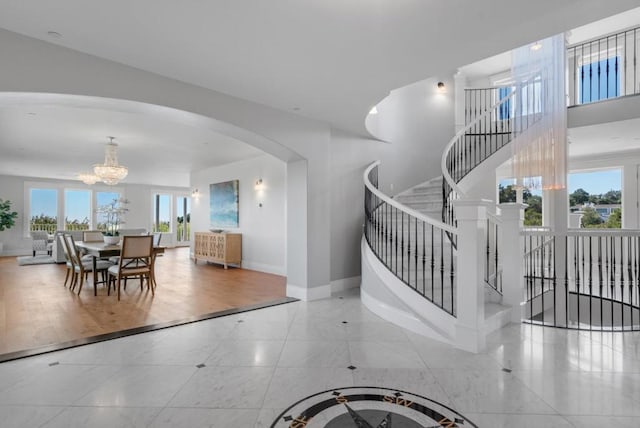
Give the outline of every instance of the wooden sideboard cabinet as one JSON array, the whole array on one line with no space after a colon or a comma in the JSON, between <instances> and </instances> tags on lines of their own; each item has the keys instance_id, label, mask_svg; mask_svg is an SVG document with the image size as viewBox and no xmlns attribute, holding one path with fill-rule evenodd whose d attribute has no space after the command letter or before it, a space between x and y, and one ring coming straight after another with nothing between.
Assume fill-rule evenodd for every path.
<instances>
[{"instance_id":1,"label":"wooden sideboard cabinet","mask_svg":"<svg viewBox=\"0 0 640 428\"><path fill-rule=\"evenodd\" d=\"M195 232L194 262L201 260L223 264L225 269L227 269L227 265L231 264L240 266L242 258L242 235L239 233L225 233L203 232Z\"/></svg>"}]
</instances>

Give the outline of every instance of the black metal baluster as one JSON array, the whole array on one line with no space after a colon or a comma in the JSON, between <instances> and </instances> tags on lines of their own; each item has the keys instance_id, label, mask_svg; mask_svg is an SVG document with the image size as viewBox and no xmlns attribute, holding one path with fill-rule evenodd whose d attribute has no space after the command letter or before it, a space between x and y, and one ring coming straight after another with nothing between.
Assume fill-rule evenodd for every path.
<instances>
[{"instance_id":1,"label":"black metal baluster","mask_svg":"<svg viewBox=\"0 0 640 428\"><path fill-rule=\"evenodd\" d=\"M599 276L598 281L599 279L600 314L600 329L602 330L604 325L603 324L603 315L604 317L603 310L603 289L602 266L602 261L601 250L602 252L601 243L601 238L602 237L598 236L598 272Z\"/></svg>"},{"instance_id":2,"label":"black metal baluster","mask_svg":"<svg viewBox=\"0 0 640 428\"><path fill-rule=\"evenodd\" d=\"M610 282L611 304L611 328L614 329L614 302L616 298L615 287L615 248L614 241L615 237L612 236L608 239L612 242L610 243L611 251L611 256L609 261L610 265Z\"/></svg>"},{"instance_id":3,"label":"black metal baluster","mask_svg":"<svg viewBox=\"0 0 640 428\"><path fill-rule=\"evenodd\" d=\"M435 226L431 225L431 300L434 301L434 292L435 276L434 278L435 270L435 263L434 242L434 227Z\"/></svg>"},{"instance_id":4,"label":"black metal baluster","mask_svg":"<svg viewBox=\"0 0 640 428\"><path fill-rule=\"evenodd\" d=\"M454 305L454 298L455 300L454 291L454 278L455 274L454 265L454 257L452 249L449 251L450 261L450 277L451 299L451 308L450 313L455 316ZM450 244L448 244L448 247L451 248Z\"/></svg>"},{"instance_id":5,"label":"black metal baluster","mask_svg":"<svg viewBox=\"0 0 640 428\"><path fill-rule=\"evenodd\" d=\"M395 215L395 235L394 233L395 239L395 268L394 272L397 277L398 275L398 260L399 262L398 253L399 238L398 235L398 209L394 207Z\"/></svg>"},{"instance_id":6,"label":"black metal baluster","mask_svg":"<svg viewBox=\"0 0 640 428\"><path fill-rule=\"evenodd\" d=\"M580 295L581 297L580 288L580 253L579 255L580 248L580 244L582 240L580 236L575 236L574 238L576 255L574 255L575 259L576 269L576 287L577 309L577 315L578 329L580 326Z\"/></svg>"},{"instance_id":7,"label":"black metal baluster","mask_svg":"<svg viewBox=\"0 0 640 428\"><path fill-rule=\"evenodd\" d=\"M591 330L593 329L592 324L592 309L593 287L593 255L592 238L593 237L589 236L589 261L588 265L589 273L589 329Z\"/></svg>"},{"instance_id":8,"label":"black metal baluster","mask_svg":"<svg viewBox=\"0 0 640 428\"><path fill-rule=\"evenodd\" d=\"M544 294L545 272L545 245L543 240L543 244L541 247L541 278L542 276L541 285L541 309L542 317L541 317L543 326L545 324L544 317Z\"/></svg>"},{"instance_id":9,"label":"black metal baluster","mask_svg":"<svg viewBox=\"0 0 640 428\"><path fill-rule=\"evenodd\" d=\"M632 261L636 254L633 251L633 239L630 237L628 237L627 242L627 248L628 252L627 259L627 278L629 295L630 311L630 325L632 330L634 329L633 312L634 305L633 294L633 263Z\"/></svg>"},{"instance_id":10,"label":"black metal baluster","mask_svg":"<svg viewBox=\"0 0 640 428\"><path fill-rule=\"evenodd\" d=\"M404 281L404 251L405 247L404 238L404 211L401 211L401 237L400 235L401 243L400 247L401 253L400 265L401 273L401 280Z\"/></svg>"},{"instance_id":11,"label":"black metal baluster","mask_svg":"<svg viewBox=\"0 0 640 428\"><path fill-rule=\"evenodd\" d=\"M495 227L495 279L496 289L498 289L498 285L499 285L500 288L499 290L502 294L502 281L498 284L498 266L499 262L498 233L498 224L496 224Z\"/></svg>"},{"instance_id":12,"label":"black metal baluster","mask_svg":"<svg viewBox=\"0 0 640 428\"><path fill-rule=\"evenodd\" d=\"M554 235L552 243L552 253L549 260L553 260L552 268L553 270L552 278L553 294L553 325L557 327L556 310L557 305L556 302L556 298L557 282L555 261L556 251L556 240Z\"/></svg>"},{"instance_id":13,"label":"black metal baluster","mask_svg":"<svg viewBox=\"0 0 640 428\"><path fill-rule=\"evenodd\" d=\"M415 281L414 281L416 292L418 288L418 232L418 219L414 217L415 232L414 235L415 239L414 246L414 259L415 275L414 274Z\"/></svg>"},{"instance_id":14,"label":"black metal baluster","mask_svg":"<svg viewBox=\"0 0 640 428\"><path fill-rule=\"evenodd\" d=\"M485 259L486 263L485 272L485 282L489 283L490 276L489 271L490 257L490 234L489 230L490 226L490 222L488 218L487 217L486 224L486 255Z\"/></svg>"},{"instance_id":15,"label":"black metal baluster","mask_svg":"<svg viewBox=\"0 0 640 428\"><path fill-rule=\"evenodd\" d=\"M424 297L426 294L426 285L425 281L426 275L426 251L425 247L426 233L425 231L427 223L423 222L422 221L423 226L422 231L423 229L422 246L422 267L423 285L423 289L422 293Z\"/></svg>"},{"instance_id":16,"label":"black metal baluster","mask_svg":"<svg viewBox=\"0 0 640 428\"><path fill-rule=\"evenodd\" d=\"M444 245L444 230L440 228L440 278L441 282L440 287L441 285L440 296L440 308L444 307L444 302L443 298L444 294L444 249L443 251Z\"/></svg>"}]
</instances>

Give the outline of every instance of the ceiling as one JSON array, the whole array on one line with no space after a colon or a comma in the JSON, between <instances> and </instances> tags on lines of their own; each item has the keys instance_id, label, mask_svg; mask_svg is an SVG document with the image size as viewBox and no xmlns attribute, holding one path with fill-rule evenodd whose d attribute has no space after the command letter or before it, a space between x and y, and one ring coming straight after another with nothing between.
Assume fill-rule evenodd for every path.
<instances>
[{"instance_id":1,"label":"ceiling","mask_svg":"<svg viewBox=\"0 0 640 428\"><path fill-rule=\"evenodd\" d=\"M225 164L261 155L263 152L245 143L213 131L206 126L206 119L181 111L136 103L90 97L55 97L53 105L51 96L28 94L5 94L0 95L0 174L61 179L75 179L77 173L91 170L93 164L104 162L104 148L109 136L117 137L119 163L130 168L126 182L169 186L188 187L191 171Z\"/></svg>"},{"instance_id":2,"label":"ceiling","mask_svg":"<svg viewBox=\"0 0 640 428\"><path fill-rule=\"evenodd\" d=\"M631 119L622 121L612 122L589 126L576 127L568 130L568 135L570 144L569 148L570 156L577 158L596 158L605 156L612 157L627 157L631 156L638 157L640 154L640 119Z\"/></svg>"},{"instance_id":3,"label":"ceiling","mask_svg":"<svg viewBox=\"0 0 640 428\"><path fill-rule=\"evenodd\" d=\"M83 0L0 0L0 24L1 28L230 95L329 123L334 127L366 135L364 120L370 108L386 96L391 90L433 76L448 75L459 66L640 5L640 0L619 0L611 3L598 0L539 0L535 3L510 0L298 0L197 1L153 0L90 2ZM132 168L129 182L184 183L187 171L253 156L260 152L213 131L153 117L154 112L125 113L95 106L89 111L64 105L59 112L54 104L38 109L4 105L0 111L0 174L37 174L65 178L102 159L102 147L107 135L115 135L120 145L120 162ZM42 155L37 165L29 166L30 151ZM153 164L148 163L148 153L154 153Z\"/></svg>"}]
</instances>

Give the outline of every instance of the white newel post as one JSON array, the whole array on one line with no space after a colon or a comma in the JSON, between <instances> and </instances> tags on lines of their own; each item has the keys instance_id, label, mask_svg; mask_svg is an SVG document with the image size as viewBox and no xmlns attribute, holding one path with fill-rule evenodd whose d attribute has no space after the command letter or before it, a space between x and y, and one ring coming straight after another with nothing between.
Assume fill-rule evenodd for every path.
<instances>
[{"instance_id":1,"label":"white newel post","mask_svg":"<svg viewBox=\"0 0 640 428\"><path fill-rule=\"evenodd\" d=\"M456 347L463 350L476 353L484 350L485 346L484 321L484 296L485 250L487 207L493 202L486 200L459 200L454 202L458 230L457 253L457 276Z\"/></svg>"},{"instance_id":2,"label":"white newel post","mask_svg":"<svg viewBox=\"0 0 640 428\"><path fill-rule=\"evenodd\" d=\"M503 304L511 307L511 322L518 323L522 322L524 294L523 260L524 256L524 240L521 234L521 229L523 225L524 211L527 205L519 203L504 203L499 205L501 213L502 241L499 243L502 249L500 255L503 270L502 274L503 294Z\"/></svg>"}]
</instances>

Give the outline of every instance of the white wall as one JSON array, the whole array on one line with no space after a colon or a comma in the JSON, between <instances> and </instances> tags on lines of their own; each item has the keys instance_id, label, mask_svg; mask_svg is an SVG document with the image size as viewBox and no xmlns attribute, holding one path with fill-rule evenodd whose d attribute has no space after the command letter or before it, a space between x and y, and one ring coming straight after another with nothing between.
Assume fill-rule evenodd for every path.
<instances>
[{"instance_id":1,"label":"white wall","mask_svg":"<svg viewBox=\"0 0 640 428\"><path fill-rule=\"evenodd\" d=\"M163 187L135 184L128 184L124 183L112 187L101 185L88 186L75 180L56 180L43 178L23 177L0 175L0 198L12 201L12 209L19 213L15 226L11 229L0 232L0 241L4 242L4 255L19 255L31 253L31 240L28 236L27 227L29 220L29 213L25 212L27 205L25 200L29 183L37 183L48 184L63 191L65 188L102 190L107 191L118 191L126 198L130 200L129 209L124 218L125 222L122 228L143 228L151 232L153 218L152 213L152 193L158 190L169 193L180 194L188 194L189 189L176 187ZM173 242L172 236L168 235L162 238L165 245L171 246Z\"/></svg>"},{"instance_id":2,"label":"white wall","mask_svg":"<svg viewBox=\"0 0 640 428\"><path fill-rule=\"evenodd\" d=\"M202 115L215 131L237 138L263 150L288 163L286 170L296 174L307 173L303 184L287 186L298 196L289 198L282 219L288 216L286 226L287 250L285 262L251 260L247 261L289 268L287 280L302 288L328 290L333 280L349 278L359 272L359 236L361 232L362 199L355 200L363 185L357 170L376 158L381 143L361 137L335 139L328 124L205 89L19 35L0 29L0 50L4 55L3 65L0 69L0 91L33 92L97 96L130 100L175 108ZM380 176L385 192L395 193L439 174L439 165L442 149L453 134L453 84L446 77L413 84L392 93L401 109L388 122L397 134L384 157ZM433 91L438 80L443 80L450 88L447 94L437 94ZM149 228L150 224L136 224L140 219L132 218L127 226ZM136 202L146 206L150 201L137 196L138 190L132 189ZM304 236L297 236L300 227L306 228ZM344 177L348 182L333 179L335 175Z\"/></svg>"},{"instance_id":3,"label":"white wall","mask_svg":"<svg viewBox=\"0 0 640 428\"><path fill-rule=\"evenodd\" d=\"M11 210L18 212L18 216L15 220L15 224L11 229L0 232L0 242L3 242L4 251L1 255L9 255L28 254L31 249L31 242L30 238L25 238L23 231L25 226L24 223L24 178L1 175L0 178L0 199L11 201Z\"/></svg>"},{"instance_id":4,"label":"white wall","mask_svg":"<svg viewBox=\"0 0 640 428\"><path fill-rule=\"evenodd\" d=\"M452 72L436 78L431 78L391 91L390 95L377 105L378 114L367 116L367 127L372 134L390 143L393 147L386 160L381 166L381 172L384 177L382 191L388 194L397 194L417 184L424 182L441 174L440 162L443 150L446 145L455 134L454 113L455 90ZM439 92L437 88L438 80L445 83L445 92Z\"/></svg>"},{"instance_id":5,"label":"white wall","mask_svg":"<svg viewBox=\"0 0 640 428\"><path fill-rule=\"evenodd\" d=\"M363 233L364 217L364 191L363 174L365 169L373 162L377 160L383 160L380 172L383 176L389 173L391 167L389 160L394 148L392 144L358 137L339 130L333 129L332 133L331 154L331 246L330 250L331 258L331 281L360 276L361 266L360 241Z\"/></svg>"},{"instance_id":6,"label":"white wall","mask_svg":"<svg viewBox=\"0 0 640 428\"><path fill-rule=\"evenodd\" d=\"M226 230L242 233L242 266L250 269L282 275L287 275L285 254L286 236L286 163L266 154L259 157L218 167L214 167L191 173L192 189L198 189L200 196L192 199L192 212L191 221L193 232L208 231L211 227L209 223L209 184L239 179L239 228ZM261 177L263 190L256 190L255 182ZM193 243L191 249L193 254Z\"/></svg>"}]
</instances>

